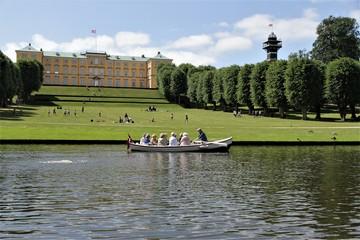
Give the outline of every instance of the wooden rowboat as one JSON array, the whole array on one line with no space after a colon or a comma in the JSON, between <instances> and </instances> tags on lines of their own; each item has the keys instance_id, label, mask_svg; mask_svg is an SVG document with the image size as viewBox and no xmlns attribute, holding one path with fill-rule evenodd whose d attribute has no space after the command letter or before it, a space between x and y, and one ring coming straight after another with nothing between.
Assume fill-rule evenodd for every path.
<instances>
[{"instance_id":1,"label":"wooden rowboat","mask_svg":"<svg viewBox=\"0 0 360 240\"><path fill-rule=\"evenodd\" d=\"M232 143L232 137L228 138L209 142L196 142L190 145L180 146L181 145L175 146L167 146L149 145L145 145L137 143L131 142L128 143L128 147L129 151L153 152L221 152L228 151L229 148Z\"/></svg>"}]
</instances>

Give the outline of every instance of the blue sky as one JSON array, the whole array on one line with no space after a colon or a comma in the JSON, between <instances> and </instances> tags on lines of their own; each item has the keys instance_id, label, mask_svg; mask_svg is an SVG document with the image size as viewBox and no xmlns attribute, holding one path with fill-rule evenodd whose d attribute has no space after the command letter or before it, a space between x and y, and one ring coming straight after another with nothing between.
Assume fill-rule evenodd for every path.
<instances>
[{"instance_id":1,"label":"blue sky","mask_svg":"<svg viewBox=\"0 0 360 240\"><path fill-rule=\"evenodd\" d=\"M322 19L330 15L355 17L359 22L360 16L360 0L251 0L247 1L233 0L160 0L46 0L0 0L1 17L0 22L0 49L15 61L15 51L30 42L37 48L42 48L46 51L63 51L76 52L96 49L115 55L139 55L154 56L159 50L166 56L174 59L175 64L188 62L198 65L209 64L219 67L235 64L254 63L264 60L266 56L265 51L260 47L272 29L267 25L272 23L274 31L283 42L283 47L279 52L279 58L286 59L289 53L303 49L310 50L316 37L316 27ZM96 35L90 32L95 28Z\"/></svg>"}]
</instances>

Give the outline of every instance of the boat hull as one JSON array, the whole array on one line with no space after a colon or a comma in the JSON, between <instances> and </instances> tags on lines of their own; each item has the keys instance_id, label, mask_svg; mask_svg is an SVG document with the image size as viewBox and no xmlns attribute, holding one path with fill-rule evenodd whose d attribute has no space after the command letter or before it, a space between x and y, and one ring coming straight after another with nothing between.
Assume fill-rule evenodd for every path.
<instances>
[{"instance_id":1,"label":"boat hull","mask_svg":"<svg viewBox=\"0 0 360 240\"><path fill-rule=\"evenodd\" d=\"M208 142L209 143L195 144L184 146L167 146L147 145L143 145L135 143L129 143L129 149L130 151L151 152L223 152L228 151L228 146L226 143L222 143Z\"/></svg>"}]
</instances>

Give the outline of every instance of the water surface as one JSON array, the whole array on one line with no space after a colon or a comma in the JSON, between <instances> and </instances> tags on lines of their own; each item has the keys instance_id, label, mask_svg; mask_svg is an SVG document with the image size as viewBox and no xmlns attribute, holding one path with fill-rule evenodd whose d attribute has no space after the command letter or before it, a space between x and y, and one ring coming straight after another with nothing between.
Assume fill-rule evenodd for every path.
<instances>
[{"instance_id":1,"label":"water surface","mask_svg":"<svg viewBox=\"0 0 360 240\"><path fill-rule=\"evenodd\" d=\"M341 239L360 238L360 152L358 147L233 147L229 153L126 153L123 146L83 146L61 145L56 146L34 145L9 146L4 144L0 149L0 238L53 239L227 239L326 239Z\"/></svg>"}]
</instances>

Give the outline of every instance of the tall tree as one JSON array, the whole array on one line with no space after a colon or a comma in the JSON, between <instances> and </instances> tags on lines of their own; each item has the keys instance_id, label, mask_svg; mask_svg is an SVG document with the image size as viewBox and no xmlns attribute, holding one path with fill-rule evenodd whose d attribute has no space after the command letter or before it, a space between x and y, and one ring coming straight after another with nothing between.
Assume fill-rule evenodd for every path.
<instances>
[{"instance_id":1,"label":"tall tree","mask_svg":"<svg viewBox=\"0 0 360 240\"><path fill-rule=\"evenodd\" d=\"M236 106L237 108L237 100L236 89L238 77L238 74L240 69L238 65L233 65L225 68L223 74L223 81L224 95L224 99L227 105Z\"/></svg>"},{"instance_id":2,"label":"tall tree","mask_svg":"<svg viewBox=\"0 0 360 240\"><path fill-rule=\"evenodd\" d=\"M360 57L360 38L359 27L355 19L346 17L336 17L330 16L325 19L318 25L317 30L318 37L313 44L312 57L315 59L320 60L326 63L338 58L343 57L349 57L358 60Z\"/></svg>"},{"instance_id":3,"label":"tall tree","mask_svg":"<svg viewBox=\"0 0 360 240\"><path fill-rule=\"evenodd\" d=\"M23 89L22 90L22 98L24 102L28 102L30 98L31 92L39 90L42 84L42 77L43 73L41 72L40 63L35 60L19 60L17 63L19 67L20 70Z\"/></svg>"},{"instance_id":4,"label":"tall tree","mask_svg":"<svg viewBox=\"0 0 360 240\"><path fill-rule=\"evenodd\" d=\"M198 84L201 72L195 72L189 76L188 81L187 97L189 98L190 102L194 104L195 102L197 105L197 92Z\"/></svg>"},{"instance_id":5,"label":"tall tree","mask_svg":"<svg viewBox=\"0 0 360 240\"><path fill-rule=\"evenodd\" d=\"M214 104L214 107L215 107L215 103L214 103L212 93L213 89L214 71L215 70L209 70L202 72L202 73L200 77L202 86L202 99L205 104L212 103Z\"/></svg>"},{"instance_id":6,"label":"tall tree","mask_svg":"<svg viewBox=\"0 0 360 240\"><path fill-rule=\"evenodd\" d=\"M268 68L269 64L267 61L262 61L264 62L257 63L252 70L251 77L250 86L251 84L251 92L252 102L257 105L263 108L265 112L265 114L268 110L268 107L266 101L265 90L266 76L266 72Z\"/></svg>"},{"instance_id":7,"label":"tall tree","mask_svg":"<svg viewBox=\"0 0 360 240\"><path fill-rule=\"evenodd\" d=\"M287 65L287 61L283 60L278 60L280 61L275 61L270 64L268 69L266 73L266 82L265 89L267 104L270 106L279 108L280 117L282 118L286 117L284 113L287 106L287 101L285 93L285 73Z\"/></svg>"},{"instance_id":8,"label":"tall tree","mask_svg":"<svg viewBox=\"0 0 360 240\"><path fill-rule=\"evenodd\" d=\"M250 78L253 67L253 65L247 64L245 64L245 65L241 67L238 75L237 96L237 100L239 104L246 104L249 110L249 113L253 111L254 107L253 103L251 99L251 95Z\"/></svg>"},{"instance_id":9,"label":"tall tree","mask_svg":"<svg viewBox=\"0 0 360 240\"><path fill-rule=\"evenodd\" d=\"M214 76L213 87L213 93L212 91L213 98L215 102L220 104L222 108L225 106L224 93L223 81L225 68L219 68L221 69L217 69Z\"/></svg>"},{"instance_id":10,"label":"tall tree","mask_svg":"<svg viewBox=\"0 0 360 240\"><path fill-rule=\"evenodd\" d=\"M187 90L187 81L186 74L180 68L176 68L171 74L170 91L171 94L173 99L176 101L178 98L178 102L180 105L180 96L181 94L185 94Z\"/></svg>"},{"instance_id":11,"label":"tall tree","mask_svg":"<svg viewBox=\"0 0 360 240\"><path fill-rule=\"evenodd\" d=\"M345 122L347 106L350 105L352 112L352 118L355 119L356 118L355 111L355 104L360 103L360 66L358 62L349 58L340 58L329 63L327 67L326 76L326 84L327 94L328 98L332 103L337 104L339 111L341 119Z\"/></svg>"},{"instance_id":12,"label":"tall tree","mask_svg":"<svg viewBox=\"0 0 360 240\"><path fill-rule=\"evenodd\" d=\"M297 109L301 109L303 119L306 120L308 110L312 107L320 106L322 101L323 89L322 87L323 83L323 75L319 65L317 62L309 59L308 54L302 54L301 52L297 55L292 55L289 60L285 75L285 81L286 95L289 102L293 107ZM321 114L319 111L317 115ZM320 111L320 107L318 110ZM321 116L317 116L318 118Z\"/></svg>"},{"instance_id":13,"label":"tall tree","mask_svg":"<svg viewBox=\"0 0 360 240\"><path fill-rule=\"evenodd\" d=\"M160 64L157 70L157 79L159 92L169 100L171 99L171 90L170 92L171 76L172 72L176 69L175 65L171 64Z\"/></svg>"}]
</instances>

